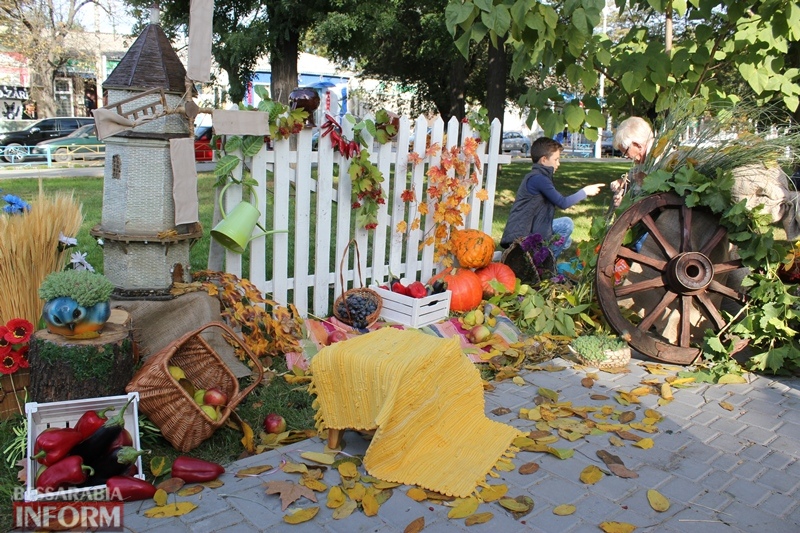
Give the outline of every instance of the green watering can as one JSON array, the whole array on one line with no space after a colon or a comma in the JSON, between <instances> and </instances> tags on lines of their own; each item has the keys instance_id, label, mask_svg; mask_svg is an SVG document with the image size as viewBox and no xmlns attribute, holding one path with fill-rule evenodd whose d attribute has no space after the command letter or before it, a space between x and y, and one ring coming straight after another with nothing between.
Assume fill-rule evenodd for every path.
<instances>
[{"instance_id":1,"label":"green watering can","mask_svg":"<svg viewBox=\"0 0 800 533\"><path fill-rule=\"evenodd\" d=\"M222 219L211 232L211 236L224 247L235 253L242 254L248 243L255 238L285 230L277 230L267 231L259 224L260 212L252 203L243 200L227 215L223 207L224 195L228 187L235 182L230 182L223 187L219 197L219 205ZM255 200L256 205L258 202L258 198L253 187L247 186ZM260 233L252 234L256 226L260 229Z\"/></svg>"}]
</instances>

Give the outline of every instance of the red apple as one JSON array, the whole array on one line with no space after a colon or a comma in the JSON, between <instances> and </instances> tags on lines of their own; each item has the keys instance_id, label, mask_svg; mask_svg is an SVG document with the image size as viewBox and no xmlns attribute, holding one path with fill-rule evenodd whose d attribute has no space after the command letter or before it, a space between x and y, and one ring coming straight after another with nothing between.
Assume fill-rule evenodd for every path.
<instances>
[{"instance_id":1,"label":"red apple","mask_svg":"<svg viewBox=\"0 0 800 533\"><path fill-rule=\"evenodd\" d=\"M286 429L286 422L284 418L280 415L275 413L271 413L266 416L264 423L264 429L267 433L278 434L284 432Z\"/></svg>"},{"instance_id":2,"label":"red apple","mask_svg":"<svg viewBox=\"0 0 800 533\"><path fill-rule=\"evenodd\" d=\"M205 405L218 406L222 406L226 405L228 399L227 394L218 388L211 388L206 391L203 398L203 402Z\"/></svg>"},{"instance_id":3,"label":"red apple","mask_svg":"<svg viewBox=\"0 0 800 533\"><path fill-rule=\"evenodd\" d=\"M486 325L482 325L475 326L467 332L466 337L468 341L474 344L478 344L487 340L492 336L492 332Z\"/></svg>"},{"instance_id":4,"label":"red apple","mask_svg":"<svg viewBox=\"0 0 800 533\"><path fill-rule=\"evenodd\" d=\"M348 339L347 334L343 331L337 329L330 332L327 338L327 345L331 344Z\"/></svg>"}]
</instances>

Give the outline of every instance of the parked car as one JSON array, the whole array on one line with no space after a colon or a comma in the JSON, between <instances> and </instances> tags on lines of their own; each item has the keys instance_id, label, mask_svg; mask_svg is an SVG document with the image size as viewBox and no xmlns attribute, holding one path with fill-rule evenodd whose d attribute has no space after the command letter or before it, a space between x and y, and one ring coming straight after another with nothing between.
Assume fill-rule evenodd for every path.
<instances>
[{"instance_id":1,"label":"parked car","mask_svg":"<svg viewBox=\"0 0 800 533\"><path fill-rule=\"evenodd\" d=\"M195 139L194 143L195 157L195 161L212 161L213 157L213 150L211 145L211 141L213 136L213 130L212 126L197 126L195 129Z\"/></svg>"},{"instance_id":2,"label":"parked car","mask_svg":"<svg viewBox=\"0 0 800 533\"><path fill-rule=\"evenodd\" d=\"M525 156L529 155L530 145L530 139L521 132L519 131L507 131L503 133L503 137L501 145L503 152L509 152L518 151Z\"/></svg>"},{"instance_id":3,"label":"parked car","mask_svg":"<svg viewBox=\"0 0 800 533\"><path fill-rule=\"evenodd\" d=\"M65 137L39 142L31 152L33 157L42 157L46 158L49 151L53 160L57 162L66 162L76 159L101 159L105 157L105 146L103 141L98 140L95 125L88 124L79 128Z\"/></svg>"},{"instance_id":4,"label":"parked car","mask_svg":"<svg viewBox=\"0 0 800 533\"><path fill-rule=\"evenodd\" d=\"M92 117L58 117L40 120L23 130L0 134L0 147L3 153L3 158L8 162L23 162L30 153L30 148L43 141L64 137L81 127L95 122Z\"/></svg>"},{"instance_id":5,"label":"parked car","mask_svg":"<svg viewBox=\"0 0 800 533\"><path fill-rule=\"evenodd\" d=\"M622 157L622 152L613 148L613 132L604 129L601 144L601 155L610 157L613 156Z\"/></svg>"}]
</instances>

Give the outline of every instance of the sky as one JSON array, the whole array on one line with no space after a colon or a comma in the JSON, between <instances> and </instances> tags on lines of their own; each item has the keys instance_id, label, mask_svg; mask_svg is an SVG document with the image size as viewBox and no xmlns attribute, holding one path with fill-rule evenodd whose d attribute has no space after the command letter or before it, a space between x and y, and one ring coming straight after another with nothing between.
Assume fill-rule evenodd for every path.
<instances>
[{"instance_id":1,"label":"sky","mask_svg":"<svg viewBox=\"0 0 800 533\"><path fill-rule=\"evenodd\" d=\"M112 19L104 10L100 10L96 18L95 13L96 5L92 4L85 6L78 14L77 19L87 31L95 31L95 21L99 22L99 31L103 33L113 33L128 34L136 20L127 15L126 9L124 3L120 0L107 0L111 5L116 15L114 19L115 24L112 24Z\"/></svg>"}]
</instances>

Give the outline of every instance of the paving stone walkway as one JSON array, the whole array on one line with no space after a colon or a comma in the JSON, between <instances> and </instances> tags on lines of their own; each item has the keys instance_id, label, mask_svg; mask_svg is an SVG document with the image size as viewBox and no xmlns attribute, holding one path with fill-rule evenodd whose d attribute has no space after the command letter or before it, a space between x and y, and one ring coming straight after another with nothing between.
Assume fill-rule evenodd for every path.
<instances>
[{"instance_id":1,"label":"paving stone walkway","mask_svg":"<svg viewBox=\"0 0 800 533\"><path fill-rule=\"evenodd\" d=\"M465 526L465 519L447 519L449 507L428 500L418 503L406 496L407 486L397 487L375 517L366 517L359 509L345 519L335 520L325 504L326 493L318 493L318 505L301 497L292 507L320 506L319 512L312 521L297 525L284 524L279 496L266 494L262 482L282 479L297 481L300 475L276 471L256 477L235 478L236 471L249 466L269 464L277 467L283 459L301 462L300 452L324 450L324 442L315 438L227 465L222 487L185 498L199 504L197 509L179 518L149 519L141 515L153 502L134 502L125 505L125 529L136 532L188 532L319 531L332 533L371 532L402 532L413 520L424 516L425 532L456 531L507 533L530 531L561 533L598 532L601 522L613 521L634 524L637 532L681 533L747 532L800 533L800 380L749 375L747 385L696 385L674 391L674 401L659 407L657 395L641 396L641 405L621 406L613 398L617 393L639 387L644 378L664 380L665 376L648 374L640 359L631 361L629 374L597 373L599 378L591 389L580 385L587 372L559 358L552 363L568 367L561 372L523 371L524 386L508 381L496 383L496 389L485 394L487 416L527 431L535 429L535 422L518 418L520 408L533 408L539 386L559 392L559 400L572 402L573 407L613 405L617 411L633 410L639 422L649 407L663 416L654 435L631 431L654 440L652 449L640 449L627 440L622 447L611 446L608 435L589 435L572 442L562 439L554 446L575 449L574 456L563 461L549 454L520 451L513 460L516 469L489 480L490 484L507 484L509 496L528 495L536 503L531 513L518 520L496 502L481 504L477 512L493 512L494 518L483 525ZM583 484L578 476L589 464L607 469L595 453L602 449L616 455L640 477L631 480L607 474L594 485ZM362 455L369 443L358 433L346 432L344 453ZM657 489L672 504L666 512L655 512L647 502L647 489ZM573 504L577 510L569 516L556 516L552 509L561 504ZM530 475L519 474L518 467L527 462L537 462L541 469ZM339 473L328 469L323 479L330 487L340 482ZM511 410L500 417L490 412L502 406ZM609 400L591 400L592 393L610 396Z\"/></svg>"}]
</instances>

